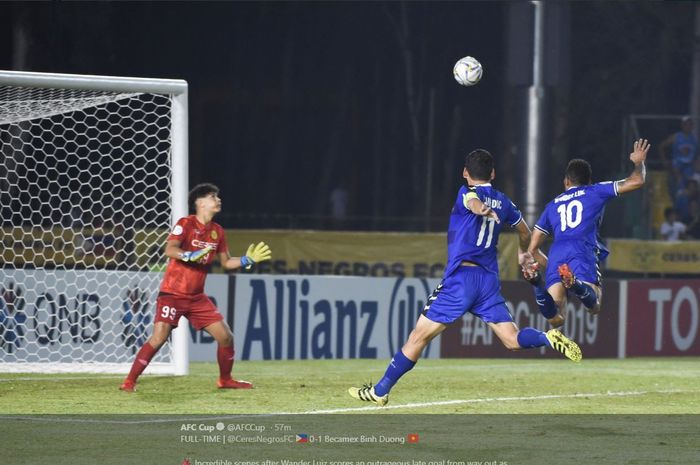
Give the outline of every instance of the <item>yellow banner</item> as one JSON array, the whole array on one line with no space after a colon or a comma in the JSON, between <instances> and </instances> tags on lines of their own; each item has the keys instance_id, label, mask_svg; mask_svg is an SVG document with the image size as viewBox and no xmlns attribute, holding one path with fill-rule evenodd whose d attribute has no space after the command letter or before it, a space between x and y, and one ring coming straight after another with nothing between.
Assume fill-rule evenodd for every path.
<instances>
[{"instance_id":1,"label":"yellow banner","mask_svg":"<svg viewBox=\"0 0 700 465\"><path fill-rule=\"evenodd\" d=\"M74 229L55 226L45 228L35 227L0 227L0 264L4 266L11 265L17 268L23 268L29 263L31 267L44 268L133 269L137 267L147 270L151 262L161 262L160 251L164 246L168 230L132 231L119 226L100 228L84 228Z\"/></svg>"},{"instance_id":2,"label":"yellow banner","mask_svg":"<svg viewBox=\"0 0 700 465\"><path fill-rule=\"evenodd\" d=\"M377 276L440 277L444 271L447 251L446 233L338 232L283 230L227 230L227 238L231 255L236 256L244 253L248 244L263 241L269 243L274 258L269 262L256 265L256 273ZM519 273L517 262L517 237L513 234L502 234L499 240L499 266L502 279L518 279Z\"/></svg>"},{"instance_id":3,"label":"yellow banner","mask_svg":"<svg viewBox=\"0 0 700 465\"><path fill-rule=\"evenodd\" d=\"M608 240L608 246L610 250L610 255L607 262L607 268L612 270L642 273L700 273L700 241L669 242L619 239Z\"/></svg>"},{"instance_id":4,"label":"yellow banner","mask_svg":"<svg viewBox=\"0 0 700 465\"><path fill-rule=\"evenodd\" d=\"M241 256L249 244L264 241L269 244L273 252L273 261L258 264L255 268L256 273L280 274L429 277L441 277L444 271L447 249L445 233L338 232L287 230L226 230L231 256ZM142 230L126 234L122 228L98 229L85 228L78 230L56 227L44 229L36 227L18 228L0 228L0 260L3 266L10 265L20 269L30 263L32 267L161 270L168 260L162 255L168 230ZM502 234L499 239L499 265L501 278L505 280L519 280L517 261L517 236L513 234Z\"/></svg>"}]
</instances>

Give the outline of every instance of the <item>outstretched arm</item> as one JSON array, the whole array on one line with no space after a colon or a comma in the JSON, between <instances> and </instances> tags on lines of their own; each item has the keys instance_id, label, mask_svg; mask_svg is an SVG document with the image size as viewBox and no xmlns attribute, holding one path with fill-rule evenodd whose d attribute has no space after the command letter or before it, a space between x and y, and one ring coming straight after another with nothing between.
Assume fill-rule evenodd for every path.
<instances>
[{"instance_id":1,"label":"outstretched arm","mask_svg":"<svg viewBox=\"0 0 700 465\"><path fill-rule=\"evenodd\" d=\"M258 244L250 244L245 254L240 257L229 257L228 253L222 254L221 261L225 269L230 270L242 267L249 269L256 263L263 261L270 260L271 258L271 251L268 245L263 242L259 242Z\"/></svg>"},{"instance_id":2,"label":"outstretched arm","mask_svg":"<svg viewBox=\"0 0 700 465\"><path fill-rule=\"evenodd\" d=\"M634 168L631 174L626 178L617 182L617 187L618 195L636 190L643 186L645 182L646 174L645 160L650 147L651 147L646 139L641 139L635 141L633 151L630 155L630 161L634 163Z\"/></svg>"},{"instance_id":3,"label":"outstretched arm","mask_svg":"<svg viewBox=\"0 0 700 465\"><path fill-rule=\"evenodd\" d=\"M523 218L516 226L516 230L518 235L518 262L521 267L533 260L532 255L528 251L528 246L530 242L531 238L531 230Z\"/></svg>"},{"instance_id":4,"label":"outstretched arm","mask_svg":"<svg viewBox=\"0 0 700 465\"><path fill-rule=\"evenodd\" d=\"M532 234L532 236L529 244L528 251L536 262L540 265L541 269L545 269L547 265L547 258L540 250L540 248L545 239L546 235L541 231L539 229L535 228Z\"/></svg>"},{"instance_id":5,"label":"outstretched arm","mask_svg":"<svg viewBox=\"0 0 700 465\"><path fill-rule=\"evenodd\" d=\"M219 255L219 260L225 270L232 270L237 269L241 267L241 257L234 257L230 256L228 252L221 252Z\"/></svg>"}]
</instances>

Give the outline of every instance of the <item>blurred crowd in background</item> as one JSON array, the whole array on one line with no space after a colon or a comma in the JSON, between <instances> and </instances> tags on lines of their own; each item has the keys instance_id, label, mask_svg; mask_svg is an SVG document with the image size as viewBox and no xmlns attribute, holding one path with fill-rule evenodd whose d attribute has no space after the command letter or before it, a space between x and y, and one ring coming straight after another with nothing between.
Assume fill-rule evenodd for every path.
<instances>
[{"instance_id":1,"label":"blurred crowd in background","mask_svg":"<svg viewBox=\"0 0 700 465\"><path fill-rule=\"evenodd\" d=\"M698 187L700 183L700 158L698 154L698 140L694 133L693 117L687 116L681 120L681 130L672 134L659 145L658 153L663 161L663 165L667 172L669 196L672 203L664 209L664 221L661 225L658 232L658 238L669 241L688 240L700 240L700 191Z\"/></svg>"}]
</instances>

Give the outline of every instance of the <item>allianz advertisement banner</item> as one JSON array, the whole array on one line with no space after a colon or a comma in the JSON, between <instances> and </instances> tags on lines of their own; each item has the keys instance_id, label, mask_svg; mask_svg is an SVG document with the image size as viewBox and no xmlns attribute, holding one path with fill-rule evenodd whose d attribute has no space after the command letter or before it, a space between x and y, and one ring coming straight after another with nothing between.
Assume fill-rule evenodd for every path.
<instances>
[{"instance_id":1,"label":"allianz advertisement banner","mask_svg":"<svg viewBox=\"0 0 700 465\"><path fill-rule=\"evenodd\" d=\"M438 279L274 276L214 274L207 278L205 290L234 331L237 359L252 360L341 358L390 358L403 343L412 329L428 295L437 284ZM3 270L0 281L0 352L3 362L72 362L76 360L98 363L131 363L136 353L152 333L156 299L163 273L77 270ZM216 343L209 334L189 327L190 361L216 361ZM427 357L439 357L439 337L427 349ZM154 361L162 361L168 347L161 350Z\"/></svg>"},{"instance_id":2,"label":"allianz advertisement banner","mask_svg":"<svg viewBox=\"0 0 700 465\"><path fill-rule=\"evenodd\" d=\"M353 358L389 358L401 347L413 328L428 295L438 283L439 279L337 277L333 276L272 276L238 275L235 280L235 318L233 323L237 359L252 360ZM432 358L439 357L440 338L436 338L427 348L425 356Z\"/></svg>"},{"instance_id":3,"label":"allianz advertisement banner","mask_svg":"<svg viewBox=\"0 0 700 465\"><path fill-rule=\"evenodd\" d=\"M233 329L238 360L389 358L400 348L413 328L426 299L439 280L415 278L374 278L327 276L209 275L205 290ZM100 363L130 363L138 350L151 334L161 273L71 270L6 270L0 273L0 353L3 362L70 362L76 360ZM589 315L574 298L570 303L565 332L580 344L586 357L598 357L700 354L700 280L607 280L602 310L598 316ZM508 352L480 320L467 313L427 347L426 357L521 357L558 356L551 351L539 350ZM547 330L547 325L535 306L531 285L521 282L503 282L502 291L517 324ZM216 343L208 334L189 328L190 360L215 362Z\"/></svg>"}]
</instances>

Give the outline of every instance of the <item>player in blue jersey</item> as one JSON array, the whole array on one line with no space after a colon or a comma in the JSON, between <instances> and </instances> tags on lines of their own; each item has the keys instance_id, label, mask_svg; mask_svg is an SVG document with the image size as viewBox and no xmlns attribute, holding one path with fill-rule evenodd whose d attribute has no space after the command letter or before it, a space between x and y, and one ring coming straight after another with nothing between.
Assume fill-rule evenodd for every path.
<instances>
[{"instance_id":1,"label":"player in blue jersey","mask_svg":"<svg viewBox=\"0 0 700 465\"><path fill-rule=\"evenodd\" d=\"M681 121L681 130L671 135L667 138L659 145L658 150L665 167L670 168L670 174L669 183L671 188L670 193L672 197L676 197L678 191L682 190L686 185L687 181L691 179L694 173L694 163L697 158L700 147L697 139L694 134L694 128L693 119L689 116L684 116ZM670 150L671 160L669 167L668 154Z\"/></svg>"},{"instance_id":2,"label":"player in blue jersey","mask_svg":"<svg viewBox=\"0 0 700 465\"><path fill-rule=\"evenodd\" d=\"M430 296L413 330L404 345L393 357L384 375L376 385L349 388L348 392L354 398L384 406L388 401L389 391L398 380L415 365L428 343L445 329L447 325L459 319L468 311L478 317L487 324L507 348L513 350L546 346L558 351L573 361L580 361L582 356L578 346L555 329L545 333L532 328L518 330L501 294L497 258L497 245L500 232L506 223L516 228L519 238L519 262L521 266L533 259L527 250L530 240L530 230L517 207L507 196L491 186L490 182L495 176L493 159L490 153L482 149L477 149L467 155L463 172L469 186L460 188L451 213L447 237L448 243L448 261L442 281Z\"/></svg>"},{"instance_id":3,"label":"player in blue jersey","mask_svg":"<svg viewBox=\"0 0 700 465\"><path fill-rule=\"evenodd\" d=\"M574 292L591 314L597 314L600 310L602 291L600 279L599 262L609 253L600 240L599 229L607 201L621 194L633 191L643 186L645 182L646 171L644 163L650 146L647 140L639 139L634 145L630 158L634 165L633 171L626 179L592 184L592 171L589 163L581 159L574 159L568 163L564 179L565 191L547 204L533 231L529 249L536 262L527 263L523 268L524 275L535 287L536 300L540 311L554 328L563 325L566 317L567 291ZM548 258L540 253L539 249L546 236L554 236ZM546 269L544 280L537 269Z\"/></svg>"}]
</instances>

